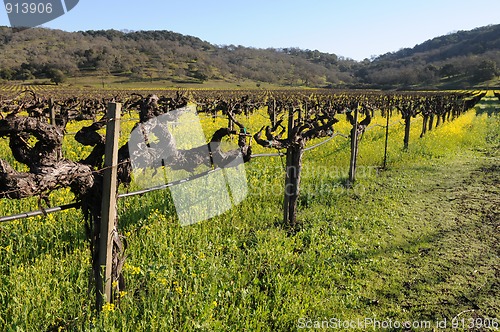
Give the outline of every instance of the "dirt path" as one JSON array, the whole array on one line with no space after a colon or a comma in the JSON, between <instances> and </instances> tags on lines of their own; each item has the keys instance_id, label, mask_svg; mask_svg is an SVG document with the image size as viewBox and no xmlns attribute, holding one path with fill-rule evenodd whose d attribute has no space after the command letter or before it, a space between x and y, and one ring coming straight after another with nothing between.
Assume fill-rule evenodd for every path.
<instances>
[{"instance_id":1,"label":"dirt path","mask_svg":"<svg viewBox=\"0 0 500 332\"><path fill-rule=\"evenodd\" d=\"M411 253L403 258L406 280L403 285L403 299L400 306L411 312L413 316L432 321L454 318L460 324L475 323L459 327L471 327L476 330L481 330L479 322L487 323L493 318L500 326L500 155L498 147L492 147L487 151L465 151L452 160L443 163L424 180L427 190L418 189L411 193L412 198L420 207L421 213L412 216L428 231L420 234L421 245L417 252Z\"/></svg>"}]
</instances>

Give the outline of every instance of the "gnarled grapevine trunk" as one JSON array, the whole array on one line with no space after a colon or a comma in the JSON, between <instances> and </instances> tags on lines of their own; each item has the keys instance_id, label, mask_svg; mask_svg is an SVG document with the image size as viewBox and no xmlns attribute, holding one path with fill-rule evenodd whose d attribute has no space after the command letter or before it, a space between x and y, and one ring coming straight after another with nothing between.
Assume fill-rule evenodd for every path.
<instances>
[{"instance_id":1,"label":"gnarled grapevine trunk","mask_svg":"<svg viewBox=\"0 0 500 332\"><path fill-rule=\"evenodd\" d=\"M335 110L331 109L319 111L315 114L310 114L306 117L302 117L301 114L308 114L308 109L301 110L293 104L288 104L288 136L285 140L282 137L286 130L281 124L283 120L278 121L274 126L266 126L254 135L254 140L263 147L287 150L286 159L285 189L283 207L284 207L283 224L293 230L297 229L297 205L300 189L300 184L302 164L302 157L305 145L308 140L333 134L333 126L338 120L334 118ZM269 113L271 124L275 119L275 112L271 110ZM298 119L294 119L294 113L298 113ZM276 105L276 103L268 103L269 107ZM264 131L267 139L261 138Z\"/></svg>"},{"instance_id":2,"label":"gnarled grapevine trunk","mask_svg":"<svg viewBox=\"0 0 500 332\"><path fill-rule=\"evenodd\" d=\"M39 195L40 200L47 200L49 192L69 186L79 202L85 219L86 233L92 256L93 277L96 281L101 272L98 259L103 191L103 162L106 139L98 131L106 126L110 119L105 116L91 125L80 129L75 136L75 140L83 145L92 147L91 155L79 161L72 161L62 157L62 145L64 134L64 127L68 122L70 112L61 105L59 117L63 120L58 122L61 126L47 123L43 108L38 112L31 111L36 117L20 116L21 108L13 107L5 118L0 119L0 137L8 138L13 157L29 168L28 172L18 172L5 160L0 160L0 198L20 199ZM161 144L152 144L141 154L139 149L135 149L135 157L145 160L148 167L175 167L185 169L188 165L195 167L206 162L207 146L211 152L211 161L218 166L225 166L241 153L245 162L250 160L251 150L243 138L239 140L239 150L223 152L220 148L221 139L235 132L223 127L216 131L208 145L186 150L180 150L172 146L165 125L151 120L158 116L185 106L187 101L178 94L175 99L152 96L140 99L127 106L139 109L140 121L146 135L153 133L158 137L166 138ZM125 288L122 272L125 257L124 253L125 247L120 236L116 219L114 223L113 236L113 250L112 277L115 295ZM125 144L118 151L117 179L119 184L128 184L131 180L131 168L129 144ZM166 160L160 157L165 155L162 150L170 147L172 151L171 158ZM96 112L92 110L88 112L94 116Z\"/></svg>"}]
</instances>

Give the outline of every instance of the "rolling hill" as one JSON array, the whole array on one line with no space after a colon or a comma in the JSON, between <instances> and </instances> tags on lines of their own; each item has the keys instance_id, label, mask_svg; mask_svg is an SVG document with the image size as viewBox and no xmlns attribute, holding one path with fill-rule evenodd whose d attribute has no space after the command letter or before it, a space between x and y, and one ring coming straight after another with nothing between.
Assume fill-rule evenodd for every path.
<instances>
[{"instance_id":1,"label":"rolling hill","mask_svg":"<svg viewBox=\"0 0 500 332\"><path fill-rule=\"evenodd\" d=\"M412 86L411 85L450 87L459 87L484 86L490 83L498 85L498 81L494 80L499 73L500 65L500 25L492 25L468 31L460 31L431 39L412 48L406 48L395 52L382 55L377 58L360 72L356 75L360 81L371 84Z\"/></svg>"},{"instance_id":2,"label":"rolling hill","mask_svg":"<svg viewBox=\"0 0 500 332\"><path fill-rule=\"evenodd\" d=\"M215 45L195 37L168 31L118 31L114 30L69 32L39 28L17 31L7 27L0 27L0 80L49 80L60 83L64 82L64 77L75 77L74 82L99 79L114 83L155 82L167 85L188 84L207 84L218 82L236 85L245 82L254 86L296 86L354 88L409 89L464 88L499 84L497 78L500 66L500 25L492 25L468 31L461 31L434 38L416 46L385 54L371 60L357 61L344 57L315 50L305 50L297 48L263 49L232 45Z\"/></svg>"}]
</instances>

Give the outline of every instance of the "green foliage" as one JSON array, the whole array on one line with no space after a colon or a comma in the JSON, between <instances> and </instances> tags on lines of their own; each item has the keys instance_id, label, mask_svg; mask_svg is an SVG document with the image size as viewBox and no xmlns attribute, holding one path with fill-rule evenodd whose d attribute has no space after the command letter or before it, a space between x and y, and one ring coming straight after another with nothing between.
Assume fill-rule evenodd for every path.
<instances>
[{"instance_id":1,"label":"green foliage","mask_svg":"<svg viewBox=\"0 0 500 332\"><path fill-rule=\"evenodd\" d=\"M473 70L472 75L473 75L472 79L476 82L488 81L489 80L493 78L497 75L497 63L491 60L482 60Z\"/></svg>"},{"instance_id":2,"label":"green foliage","mask_svg":"<svg viewBox=\"0 0 500 332\"><path fill-rule=\"evenodd\" d=\"M49 76L50 80L57 85L61 84L59 83L63 83L66 81L66 77L64 73L61 70L57 69L52 69L51 71L50 69Z\"/></svg>"}]
</instances>

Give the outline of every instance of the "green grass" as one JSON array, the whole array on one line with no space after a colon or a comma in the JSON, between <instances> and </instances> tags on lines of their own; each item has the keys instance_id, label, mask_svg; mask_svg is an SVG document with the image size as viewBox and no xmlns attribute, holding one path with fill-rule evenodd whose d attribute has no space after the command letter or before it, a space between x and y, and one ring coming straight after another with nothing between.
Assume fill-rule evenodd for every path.
<instances>
[{"instance_id":1,"label":"green grass","mask_svg":"<svg viewBox=\"0 0 500 332\"><path fill-rule=\"evenodd\" d=\"M460 318L500 319L498 264L499 245L498 218L498 154L500 123L496 111L489 116L478 107L479 115L472 111L449 123L443 124L419 140L421 118L413 122L409 151L402 152L403 126L395 123L390 130L388 169L382 172L378 169L383 160L384 128L373 128L364 135L360 148L358 181L352 191L343 187L349 161L348 141L339 137L304 156L304 170L298 217L303 226L292 234L281 224L282 214L283 167L281 158L257 158L246 165L249 188L248 198L238 206L220 216L189 227L179 227L169 193L161 191L119 201L120 226L128 243L125 271L127 288L117 305L107 306L100 317L90 310L94 299L88 293L90 266L81 213L73 210L47 216L0 224L0 325L6 331L45 331L49 330L96 331L293 331L303 322L318 322L332 318L344 321L369 318L381 320L407 321L451 319L460 314ZM0 210L3 215L37 208L33 199L21 202L0 200ZM258 129L262 120L257 115L248 120L250 129ZM52 196L53 202L72 198L66 193ZM204 119L207 132L220 124ZM490 99L485 105L487 111L499 105ZM74 150L68 140L68 155ZM349 128L341 123L339 132Z\"/></svg>"},{"instance_id":2,"label":"green grass","mask_svg":"<svg viewBox=\"0 0 500 332\"><path fill-rule=\"evenodd\" d=\"M201 82L194 79L190 81L185 79L181 80L161 79L155 78L151 80L147 78L135 80L130 78L111 75L88 75L76 77L68 77L65 82L60 84L57 88L83 88L106 89L114 89L118 90L125 89L135 90L144 88L148 90L161 89L176 89L180 88L195 89L227 89L234 90L235 88L242 89L254 89L305 88L308 87L296 87L285 86L248 80L209 80ZM32 87L40 84L40 88L56 88L55 84L46 79L34 79L23 81L12 81L8 84L14 84L28 86Z\"/></svg>"}]
</instances>

